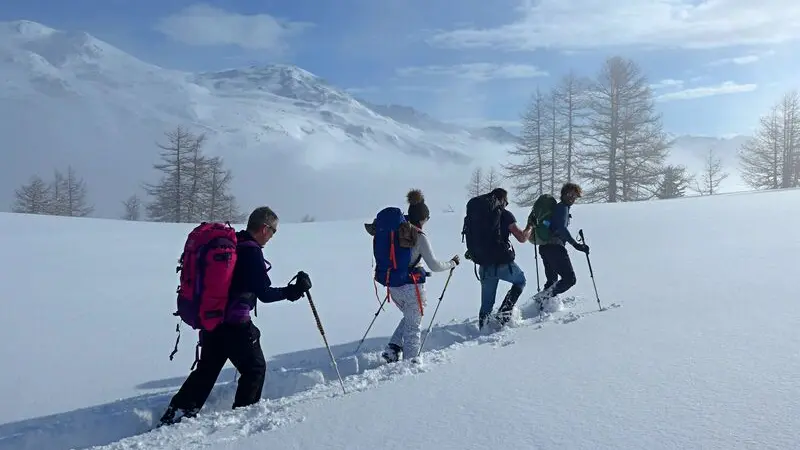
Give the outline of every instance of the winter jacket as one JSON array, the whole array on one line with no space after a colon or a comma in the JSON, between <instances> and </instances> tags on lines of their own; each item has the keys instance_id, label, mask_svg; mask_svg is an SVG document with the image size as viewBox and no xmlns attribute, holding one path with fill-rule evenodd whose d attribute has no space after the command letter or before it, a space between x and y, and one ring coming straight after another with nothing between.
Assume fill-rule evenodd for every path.
<instances>
[{"instance_id":1,"label":"winter jacket","mask_svg":"<svg viewBox=\"0 0 800 450\"><path fill-rule=\"evenodd\" d=\"M554 208L550 223L551 237L549 240L542 242L537 238L537 245L557 245L564 246L566 242L576 246L577 242L573 237L568 229L570 221L570 207L562 202L559 202Z\"/></svg>"},{"instance_id":2,"label":"winter jacket","mask_svg":"<svg viewBox=\"0 0 800 450\"><path fill-rule=\"evenodd\" d=\"M268 275L271 265L264 259L260 243L258 246L242 245L237 245L237 261L233 272L229 294L229 302L226 314L226 322L238 323L250 321L250 311L255 308L257 299L265 303L270 303L286 299L285 287L271 287L271 281ZM239 243L246 241L256 241L247 230L240 230L236 235Z\"/></svg>"},{"instance_id":3,"label":"winter jacket","mask_svg":"<svg viewBox=\"0 0 800 450\"><path fill-rule=\"evenodd\" d=\"M430 242L425 233L420 231L417 235L416 243L412 249L411 258L412 267L422 267L422 261L426 262L425 263L432 272L440 272L448 270L455 267L455 262L451 260L449 261L441 261L437 259L431 247Z\"/></svg>"}]
</instances>

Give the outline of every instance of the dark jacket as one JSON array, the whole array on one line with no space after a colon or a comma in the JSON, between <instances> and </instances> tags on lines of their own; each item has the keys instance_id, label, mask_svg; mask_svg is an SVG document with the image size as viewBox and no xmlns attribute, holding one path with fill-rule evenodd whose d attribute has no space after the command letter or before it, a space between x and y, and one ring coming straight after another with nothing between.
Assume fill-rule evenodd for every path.
<instances>
[{"instance_id":1,"label":"dark jacket","mask_svg":"<svg viewBox=\"0 0 800 450\"><path fill-rule=\"evenodd\" d=\"M574 246L577 242L568 230L570 219L570 207L562 202L559 202L556 206L553 211L550 227L552 234L552 238L544 245L553 244L564 246L566 242Z\"/></svg>"},{"instance_id":2,"label":"dark jacket","mask_svg":"<svg viewBox=\"0 0 800 450\"><path fill-rule=\"evenodd\" d=\"M257 299L265 303L270 303L286 299L285 287L271 287L271 281L268 275L271 265L264 259L261 247L249 232L243 230L236 233L238 242L237 249L237 261L233 272L229 294L229 302L226 317L226 322L240 323L250 320L250 311L255 308ZM246 241L251 245L241 245Z\"/></svg>"}]
</instances>

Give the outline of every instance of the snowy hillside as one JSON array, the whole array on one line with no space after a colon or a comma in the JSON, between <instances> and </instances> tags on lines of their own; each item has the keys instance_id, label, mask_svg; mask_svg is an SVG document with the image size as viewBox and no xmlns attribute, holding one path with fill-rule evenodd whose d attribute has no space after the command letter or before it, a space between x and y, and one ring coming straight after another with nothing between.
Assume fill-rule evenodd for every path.
<instances>
[{"instance_id":1,"label":"snowy hillside","mask_svg":"<svg viewBox=\"0 0 800 450\"><path fill-rule=\"evenodd\" d=\"M321 190L339 196L362 190L374 202L396 190L448 173L467 181L471 162L489 159L492 163L514 141L505 130L473 129L444 124L411 109L403 117L395 108L364 104L315 75L297 67L281 65L232 69L213 73L185 73L150 65L86 33L55 30L31 21L0 22L0 134L3 138L0 185L0 205L11 205L13 190L35 173L47 177L70 164L87 180L98 213L105 217L119 217L121 201L137 191L142 181L153 181L158 174L151 169L159 154L155 142L164 142L164 132L181 124L209 134L209 152L224 155L235 176L234 191L245 206L264 201L251 189L255 179L272 192L280 187L294 190L294 202L275 197L269 200L296 220L305 213L338 219L364 213L356 205L333 207L318 195ZM432 187L463 197L463 182L434 180ZM396 173L397 163L409 168L408 173ZM414 122L402 119L409 113L419 119Z\"/></svg>"},{"instance_id":2,"label":"snowy hillside","mask_svg":"<svg viewBox=\"0 0 800 450\"><path fill-rule=\"evenodd\" d=\"M265 250L275 285L284 285L298 269L311 273L313 298L348 392L343 394L306 299L260 306L255 323L260 327L269 371L262 402L244 410L231 411L234 372L227 368L198 419L147 433L188 372L194 356L194 336L184 328L176 361L167 360L175 340L174 295L177 280L173 269L189 226L0 214L1 245L6 255L0 289L5 295L0 322L0 357L5 367L0 389L0 449L58 449L92 447L114 449L453 449L782 449L800 448L798 408L800 362L793 353L800 344L798 286L793 280L800 239L788 231L800 228L800 215L786 213L786 205L800 201L800 190L638 203L574 206L571 230L585 229L601 303L608 309L599 313L585 257L570 249L578 281L560 309L540 318L526 308L537 284L532 245L514 245L528 280L518 323L498 333L479 333L475 327L480 288L469 263L456 268L426 343L423 366L378 365L378 353L401 317L393 303L380 313L360 352L353 353L379 306L371 279L371 242L360 221L284 225ZM462 211L447 215L435 213L426 229L439 259L463 252L460 236ZM430 278L423 327L429 324L447 275L441 272ZM763 223L780 223L783 239L753 232L741 211ZM497 307L509 285L500 283ZM528 211L514 210L519 219Z\"/></svg>"}]
</instances>

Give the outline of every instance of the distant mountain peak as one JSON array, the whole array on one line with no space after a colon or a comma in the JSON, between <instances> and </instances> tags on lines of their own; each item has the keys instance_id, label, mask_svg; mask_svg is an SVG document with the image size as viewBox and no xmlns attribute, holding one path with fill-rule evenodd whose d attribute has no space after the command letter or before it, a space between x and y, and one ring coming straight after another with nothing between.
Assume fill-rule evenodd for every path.
<instances>
[{"instance_id":1,"label":"distant mountain peak","mask_svg":"<svg viewBox=\"0 0 800 450\"><path fill-rule=\"evenodd\" d=\"M47 36L57 32L57 30L46 26L40 23L28 20L15 20L17 21L0 22L0 27L6 35L15 35L26 38L33 38Z\"/></svg>"}]
</instances>

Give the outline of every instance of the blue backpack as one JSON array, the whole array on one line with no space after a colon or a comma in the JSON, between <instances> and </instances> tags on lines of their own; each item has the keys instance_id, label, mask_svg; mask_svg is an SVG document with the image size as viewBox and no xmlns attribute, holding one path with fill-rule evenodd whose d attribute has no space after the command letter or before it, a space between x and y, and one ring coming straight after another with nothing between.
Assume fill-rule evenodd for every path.
<instances>
[{"instance_id":1,"label":"blue backpack","mask_svg":"<svg viewBox=\"0 0 800 450\"><path fill-rule=\"evenodd\" d=\"M397 287L412 283L424 282L425 271L418 272L414 271L417 277L416 281L412 278L411 263L412 248L415 244L418 230L408 221L402 210L396 207L387 207L378 212L372 224L365 224L366 229L373 237L373 255L375 259L375 280L383 286L387 287Z\"/></svg>"}]
</instances>

